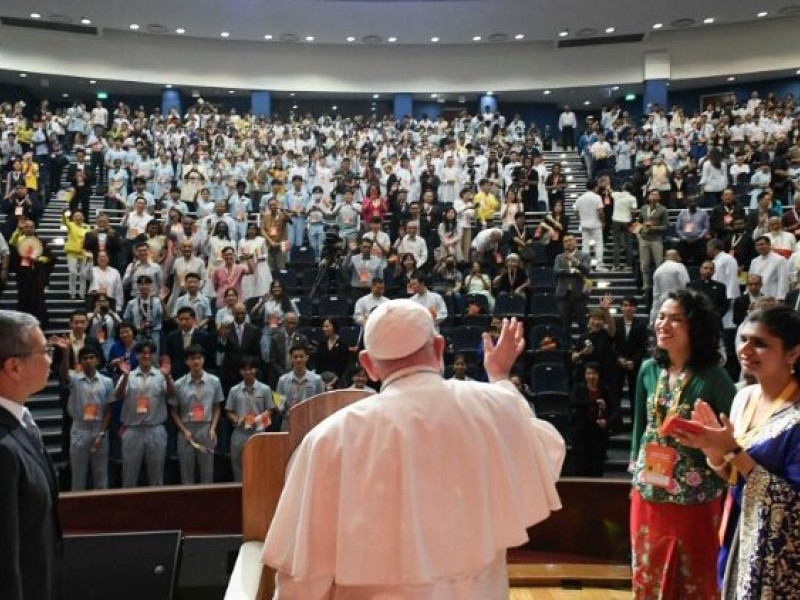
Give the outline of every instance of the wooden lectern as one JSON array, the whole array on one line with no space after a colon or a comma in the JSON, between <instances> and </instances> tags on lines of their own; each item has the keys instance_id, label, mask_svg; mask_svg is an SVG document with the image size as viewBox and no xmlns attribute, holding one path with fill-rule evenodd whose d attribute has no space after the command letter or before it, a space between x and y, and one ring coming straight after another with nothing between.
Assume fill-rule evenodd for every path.
<instances>
[{"instance_id":1,"label":"wooden lectern","mask_svg":"<svg viewBox=\"0 0 800 600\"><path fill-rule=\"evenodd\" d=\"M290 432L255 434L244 446L242 457L242 532L243 542L225 596L226 600L269 600L274 591L274 570L262 567L261 558L264 541L284 485L286 468L292 454L308 432L324 419L339 410L370 395L360 390L338 390L314 396L290 409Z\"/></svg>"}]
</instances>

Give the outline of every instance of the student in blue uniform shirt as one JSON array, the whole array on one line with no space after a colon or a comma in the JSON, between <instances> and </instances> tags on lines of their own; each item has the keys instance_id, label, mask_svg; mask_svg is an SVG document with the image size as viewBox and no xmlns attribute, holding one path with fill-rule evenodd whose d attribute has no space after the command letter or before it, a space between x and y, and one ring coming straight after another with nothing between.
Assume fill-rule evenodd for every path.
<instances>
[{"instance_id":1,"label":"student in blue uniform shirt","mask_svg":"<svg viewBox=\"0 0 800 600\"><path fill-rule=\"evenodd\" d=\"M281 409L283 420L280 431L289 432L289 410L295 405L324 391L324 384L322 378L314 372L307 369L307 364L309 356L307 348L303 345L294 345L290 351L292 370L279 378L276 388L277 393L283 398Z\"/></svg>"},{"instance_id":2,"label":"student in blue uniform shirt","mask_svg":"<svg viewBox=\"0 0 800 600\"><path fill-rule=\"evenodd\" d=\"M217 437L216 430L224 397L220 379L204 370L205 348L194 343L185 350L186 362L189 372L176 381L174 385L174 395L168 400L171 416L179 432L177 447L182 483L187 486L195 483L195 467L199 465L201 485L213 483L213 451L217 445Z\"/></svg>"}]
</instances>

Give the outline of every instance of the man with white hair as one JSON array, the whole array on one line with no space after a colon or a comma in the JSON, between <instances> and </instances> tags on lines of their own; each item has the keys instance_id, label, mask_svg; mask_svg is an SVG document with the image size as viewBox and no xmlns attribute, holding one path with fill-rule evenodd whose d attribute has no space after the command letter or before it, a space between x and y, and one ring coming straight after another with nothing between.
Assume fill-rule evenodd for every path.
<instances>
[{"instance_id":1,"label":"man with white hair","mask_svg":"<svg viewBox=\"0 0 800 600\"><path fill-rule=\"evenodd\" d=\"M505 549L528 541L526 529L561 507L555 486L564 456L564 441L550 425L536 419L522 396L508 379L510 369L525 346L522 321L504 321L498 342L484 335L484 365L490 383L444 380L441 375L446 341L436 333L430 312L408 299L386 301L374 311L366 324L361 362L371 379L383 382L381 392L338 411L315 427L296 450L264 547L263 562L276 569L277 598L377 597L408 598L508 598Z\"/></svg>"},{"instance_id":2,"label":"man with white hair","mask_svg":"<svg viewBox=\"0 0 800 600\"><path fill-rule=\"evenodd\" d=\"M661 305L662 300L669 292L684 288L689 283L690 279L687 269L680 261L680 254L675 250L668 250L665 255L665 260L655 271L652 278L653 282L652 308L651 311L650 322L653 323Z\"/></svg>"}]
</instances>

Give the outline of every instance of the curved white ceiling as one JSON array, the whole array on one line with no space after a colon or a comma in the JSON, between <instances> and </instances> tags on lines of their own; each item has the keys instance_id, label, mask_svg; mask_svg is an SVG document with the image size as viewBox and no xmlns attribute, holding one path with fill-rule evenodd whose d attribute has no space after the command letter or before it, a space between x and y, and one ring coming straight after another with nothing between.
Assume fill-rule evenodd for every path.
<instances>
[{"instance_id":1,"label":"curved white ceiling","mask_svg":"<svg viewBox=\"0 0 800 600\"><path fill-rule=\"evenodd\" d=\"M49 20L79 24L86 17L99 29L129 30L130 24L137 24L139 35L147 36L150 29L174 36L180 27L184 36L212 38L222 42L221 33L228 32L227 41L242 40L265 42L265 34L276 44L284 36L292 36L301 43L361 44L373 37L383 43L395 36L397 44L430 44L432 36L439 38L439 44L489 43L493 35L517 44L516 36L523 35L523 41L556 41L559 32L567 30L571 39L583 32L590 37L604 37L608 28L614 28L613 35L651 32L656 22L663 25L662 32L683 23L702 28L704 19L711 18L719 25L759 20L758 13L766 13L765 20L800 14L800 0L671 0L667 2L647 0L229 0L139 0L132 2L85 0L32 0L28 2L8 3L0 12L4 16L27 18L36 10L42 22ZM314 42L304 41L310 35Z\"/></svg>"}]
</instances>

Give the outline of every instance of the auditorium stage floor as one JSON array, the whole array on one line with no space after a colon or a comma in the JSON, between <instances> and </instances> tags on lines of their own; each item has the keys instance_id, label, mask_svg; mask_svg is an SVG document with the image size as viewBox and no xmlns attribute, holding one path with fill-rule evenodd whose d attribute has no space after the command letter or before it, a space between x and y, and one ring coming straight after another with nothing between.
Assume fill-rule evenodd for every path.
<instances>
[{"instance_id":1,"label":"auditorium stage floor","mask_svg":"<svg viewBox=\"0 0 800 600\"><path fill-rule=\"evenodd\" d=\"M537 587L535 588L512 588L509 596L509 600L623 600L630 600L632 592L623 590L616 590L597 588L585 588L581 590L566 590L559 587Z\"/></svg>"}]
</instances>

